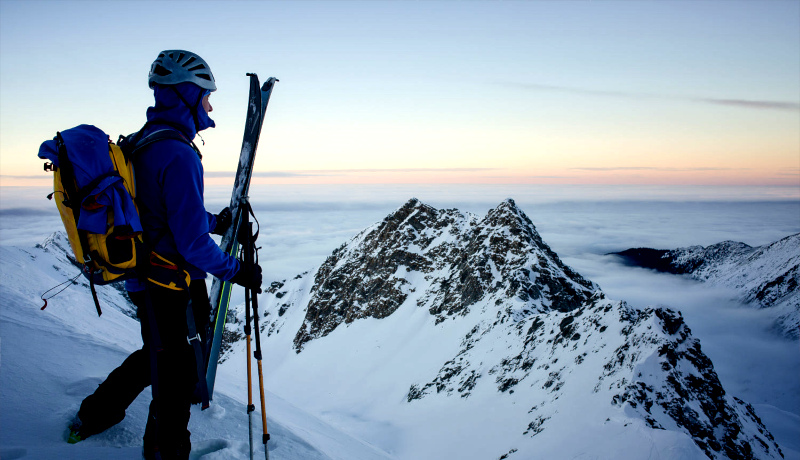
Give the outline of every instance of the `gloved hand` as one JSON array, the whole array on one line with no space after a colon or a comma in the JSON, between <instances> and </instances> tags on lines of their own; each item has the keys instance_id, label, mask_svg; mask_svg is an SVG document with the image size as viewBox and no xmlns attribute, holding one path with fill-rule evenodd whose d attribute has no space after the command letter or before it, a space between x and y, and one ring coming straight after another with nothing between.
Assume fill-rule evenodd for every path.
<instances>
[{"instance_id":1,"label":"gloved hand","mask_svg":"<svg viewBox=\"0 0 800 460\"><path fill-rule=\"evenodd\" d=\"M262 275L262 268L257 264L248 265L243 262L240 262L240 269L230 280L232 283L237 284L249 289L254 289L257 293L261 293Z\"/></svg>"},{"instance_id":2,"label":"gloved hand","mask_svg":"<svg viewBox=\"0 0 800 460\"><path fill-rule=\"evenodd\" d=\"M232 222L232 214L229 208L225 207L219 214L215 215L216 223L215 227L211 233L218 235L223 235L230 226Z\"/></svg>"}]
</instances>

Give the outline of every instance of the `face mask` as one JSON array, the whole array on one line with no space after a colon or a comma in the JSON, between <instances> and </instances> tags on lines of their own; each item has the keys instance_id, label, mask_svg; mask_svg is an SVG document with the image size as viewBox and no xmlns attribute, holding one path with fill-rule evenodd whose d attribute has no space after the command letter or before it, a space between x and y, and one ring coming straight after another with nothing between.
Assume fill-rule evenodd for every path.
<instances>
[{"instance_id":1,"label":"face mask","mask_svg":"<svg viewBox=\"0 0 800 460\"><path fill-rule=\"evenodd\" d=\"M203 106L203 99L211 93L207 89L201 96L198 104L197 111L198 124L197 128L198 132L208 128L215 128L215 122L210 117L208 113Z\"/></svg>"}]
</instances>

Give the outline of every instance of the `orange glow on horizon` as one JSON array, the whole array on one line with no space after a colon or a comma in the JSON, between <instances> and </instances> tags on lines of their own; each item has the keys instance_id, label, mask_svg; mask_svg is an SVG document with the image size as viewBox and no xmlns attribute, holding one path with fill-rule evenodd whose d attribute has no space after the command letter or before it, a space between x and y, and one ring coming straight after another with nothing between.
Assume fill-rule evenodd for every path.
<instances>
[{"instance_id":1,"label":"orange glow on horizon","mask_svg":"<svg viewBox=\"0 0 800 460\"><path fill-rule=\"evenodd\" d=\"M758 186L800 186L800 168L779 171L771 170L754 171L745 169L685 171L653 168L598 168L594 169L572 169L528 171L505 169L453 170L354 170L290 171L262 177L257 174L252 179L252 184L293 185L364 184L478 184L585 185L659 185L670 186L693 185ZM0 186L6 187L29 186L52 186L52 178L43 173L43 177L0 175ZM205 179L206 186L233 184L234 172L215 172L207 175Z\"/></svg>"},{"instance_id":2,"label":"orange glow on horizon","mask_svg":"<svg viewBox=\"0 0 800 460\"><path fill-rule=\"evenodd\" d=\"M569 170L528 172L500 169L469 172L447 171L425 171L419 172L397 171L354 170L332 171L299 171L289 172L285 176L263 177L253 177L252 184L289 185L370 184L490 184L494 185L509 184L526 185L657 185L672 186L695 185L754 186L796 186L800 189L800 171L791 171L787 172L738 170L708 171L612 170L595 171ZM206 177L206 185L221 185L233 183L233 173L226 177Z\"/></svg>"}]
</instances>

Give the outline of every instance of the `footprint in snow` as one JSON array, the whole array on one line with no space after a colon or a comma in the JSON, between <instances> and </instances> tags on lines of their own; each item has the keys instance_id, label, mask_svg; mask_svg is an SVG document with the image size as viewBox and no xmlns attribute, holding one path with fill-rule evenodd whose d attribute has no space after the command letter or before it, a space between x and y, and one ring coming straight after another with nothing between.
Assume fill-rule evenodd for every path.
<instances>
[{"instance_id":1,"label":"footprint in snow","mask_svg":"<svg viewBox=\"0 0 800 460\"><path fill-rule=\"evenodd\" d=\"M210 439L212 440L197 441L192 444L192 450L189 459L192 460L198 460L206 458L205 456L228 449L231 445L231 442L221 439ZM208 457L208 459L217 457L216 456Z\"/></svg>"}]
</instances>

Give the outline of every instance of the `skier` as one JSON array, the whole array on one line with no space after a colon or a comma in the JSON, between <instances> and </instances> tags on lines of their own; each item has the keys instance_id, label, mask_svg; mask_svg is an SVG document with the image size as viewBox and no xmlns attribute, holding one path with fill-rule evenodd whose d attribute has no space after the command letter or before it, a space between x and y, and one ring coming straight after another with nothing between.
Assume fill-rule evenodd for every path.
<instances>
[{"instance_id":1,"label":"skier","mask_svg":"<svg viewBox=\"0 0 800 460\"><path fill-rule=\"evenodd\" d=\"M114 370L93 394L84 399L78 413L70 426L70 442L77 442L117 424L124 418L126 409L147 386L153 383L153 395L144 436L143 455L145 459L188 459L191 447L188 425L194 390L198 380L198 366L193 349L188 340L187 311L193 312L196 329L204 336L208 324L210 308L205 280L207 273L243 286L260 290L262 278L261 269L256 263L246 265L223 252L210 237L209 232L221 234L231 225L231 212L226 208L216 216L206 212L203 200L203 169L200 155L189 142L201 131L216 125L208 114L213 110L209 100L210 93L216 90L214 77L205 61L193 52L179 50L162 51L152 65L149 74L149 85L154 91L155 105L147 109L147 122L140 133L139 140L159 131L174 130L186 140L164 139L147 145L136 151L133 160L139 209L146 243L158 254L179 264L192 277L188 289L176 290L138 279L127 280L126 287L140 320L143 345Z\"/></svg>"}]
</instances>

